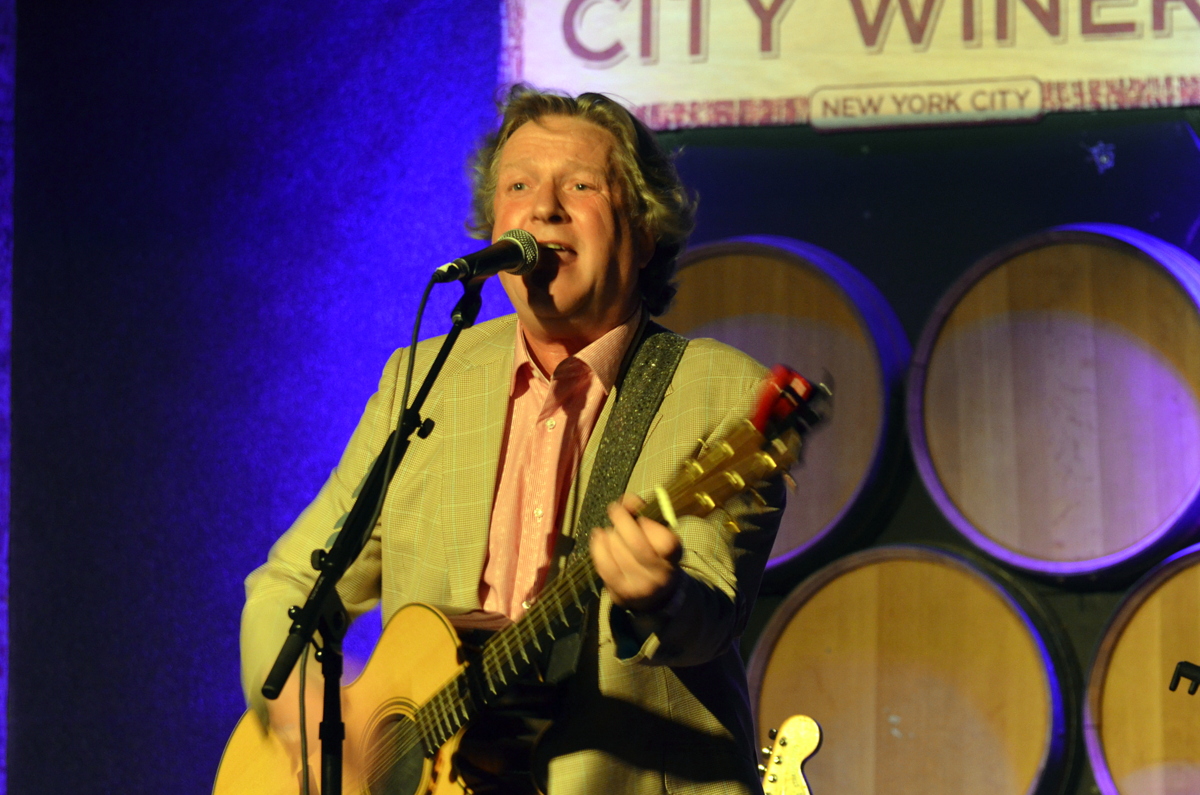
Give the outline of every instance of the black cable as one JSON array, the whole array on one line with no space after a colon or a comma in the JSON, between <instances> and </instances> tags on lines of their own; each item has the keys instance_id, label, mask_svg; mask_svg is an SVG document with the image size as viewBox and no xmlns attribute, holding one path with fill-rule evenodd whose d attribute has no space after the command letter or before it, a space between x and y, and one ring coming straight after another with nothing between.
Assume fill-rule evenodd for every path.
<instances>
[{"instance_id":1,"label":"black cable","mask_svg":"<svg viewBox=\"0 0 1200 795\"><path fill-rule=\"evenodd\" d=\"M299 673L299 704L300 740L302 767L302 776L301 795L310 795L309 779L310 773L308 759L308 750L306 710L306 667L309 654L307 647L300 660Z\"/></svg>"},{"instance_id":2,"label":"black cable","mask_svg":"<svg viewBox=\"0 0 1200 795\"><path fill-rule=\"evenodd\" d=\"M401 409L396 422L396 430L401 427L405 416L414 372L415 356L423 315L430 293L436 282L431 278L424 290L417 310L407 360L407 365L401 402ZM306 667L308 652L307 647L300 659L299 684L300 688L300 742L302 762L302 776L301 795L309 795L309 769L307 748L306 693ZM372 514L372 521L367 525L373 528L382 512L387 492L387 484L381 490ZM402 437L401 433L397 432L388 446L388 457L385 472L391 472L397 447Z\"/></svg>"}]
</instances>

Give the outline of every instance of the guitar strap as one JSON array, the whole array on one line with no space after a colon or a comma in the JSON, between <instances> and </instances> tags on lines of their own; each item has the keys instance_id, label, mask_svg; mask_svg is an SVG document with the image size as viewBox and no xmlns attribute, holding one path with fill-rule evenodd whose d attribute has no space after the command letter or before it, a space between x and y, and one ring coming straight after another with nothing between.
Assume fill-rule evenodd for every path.
<instances>
[{"instance_id":1,"label":"guitar strap","mask_svg":"<svg viewBox=\"0 0 1200 795\"><path fill-rule=\"evenodd\" d=\"M538 665L542 672L541 682L516 682L500 700L474 722L460 743L455 759L456 770L470 783L471 791L483 795L534 795L533 781L545 780L533 770L546 771L536 761L532 750L557 711L558 685L576 672L593 615L586 607L573 632L559 635ZM588 554L588 538L593 527L608 525L606 505L622 497L651 425L689 340L648 321L633 349L627 354L625 367L616 388L615 401L599 443L596 458L581 505L573 536L560 536L548 579L552 579L577 557ZM492 770L498 737L519 751L498 771ZM476 764L477 753L479 761L490 760L490 764Z\"/></svg>"},{"instance_id":2,"label":"guitar strap","mask_svg":"<svg viewBox=\"0 0 1200 795\"><path fill-rule=\"evenodd\" d=\"M568 563L587 553L591 528L609 526L606 507L623 495L653 419L659 408L688 343L688 339L649 321L618 386L616 400L602 435L571 543L557 553L551 576L563 570ZM586 617L579 624L581 629L569 635L562 635L554 644L544 679L551 683L559 683L575 672L582 647L582 634L588 623Z\"/></svg>"}]
</instances>

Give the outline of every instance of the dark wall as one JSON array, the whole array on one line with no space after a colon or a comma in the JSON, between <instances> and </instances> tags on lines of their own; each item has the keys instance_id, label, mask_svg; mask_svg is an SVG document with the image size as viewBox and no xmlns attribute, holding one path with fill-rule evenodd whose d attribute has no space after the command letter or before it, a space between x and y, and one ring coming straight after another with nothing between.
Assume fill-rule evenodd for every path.
<instances>
[{"instance_id":1,"label":"dark wall","mask_svg":"<svg viewBox=\"0 0 1200 795\"><path fill-rule=\"evenodd\" d=\"M1138 228L1200 256L1200 138L1185 117L1200 123L1200 111L1166 110L1052 115L1035 124L823 134L806 127L692 131L665 135L664 140L684 150L679 165L687 183L701 194L698 227L692 245L735 235L762 234L786 235L830 249L867 275L887 297L914 343L941 294L976 260L1007 243L1057 224L1104 221ZM1112 145L1113 160L1106 170L1100 170L1088 151L1099 142Z\"/></svg>"},{"instance_id":2,"label":"dark wall","mask_svg":"<svg viewBox=\"0 0 1200 795\"><path fill-rule=\"evenodd\" d=\"M19 2L15 278L10 743L11 792L208 792L224 741L244 707L237 675L237 627L244 578L304 505L332 467L390 351L407 339L418 292L431 268L477 245L462 232L468 204L464 160L492 120L500 35L496 3L456 3L449 0L75 3ZM428 334L444 326L449 291L429 310ZM485 313L501 309L493 294Z\"/></svg>"}]
</instances>

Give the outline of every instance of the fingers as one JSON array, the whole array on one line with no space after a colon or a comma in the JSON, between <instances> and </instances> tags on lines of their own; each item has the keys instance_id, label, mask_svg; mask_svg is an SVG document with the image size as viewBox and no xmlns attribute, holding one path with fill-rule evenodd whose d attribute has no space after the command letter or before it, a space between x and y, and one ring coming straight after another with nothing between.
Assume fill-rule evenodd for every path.
<instances>
[{"instance_id":1,"label":"fingers","mask_svg":"<svg viewBox=\"0 0 1200 795\"><path fill-rule=\"evenodd\" d=\"M608 514L613 527L611 531L616 537L618 550L627 550L628 554L642 566L653 567L659 564L660 559L668 559L673 565L678 559L678 554L681 550L678 538L672 531L660 524L644 517L636 518L623 506L614 503L608 507Z\"/></svg>"},{"instance_id":2,"label":"fingers","mask_svg":"<svg viewBox=\"0 0 1200 795\"><path fill-rule=\"evenodd\" d=\"M646 518L635 519L625 506L614 503L609 508L609 516L613 523L612 529L593 531L591 538L592 556L598 571L616 604L633 610L651 611L670 599L677 584L678 563L682 554L681 541L671 530Z\"/></svg>"},{"instance_id":3,"label":"fingers","mask_svg":"<svg viewBox=\"0 0 1200 795\"><path fill-rule=\"evenodd\" d=\"M629 493L625 493L621 498L619 502L626 511L633 514L642 509L646 505L645 501L635 494Z\"/></svg>"}]
</instances>

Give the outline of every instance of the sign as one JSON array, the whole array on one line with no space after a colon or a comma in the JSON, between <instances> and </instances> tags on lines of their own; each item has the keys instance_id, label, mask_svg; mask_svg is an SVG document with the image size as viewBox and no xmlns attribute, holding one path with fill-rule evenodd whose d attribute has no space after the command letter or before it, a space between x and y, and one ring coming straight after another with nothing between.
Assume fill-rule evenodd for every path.
<instances>
[{"instance_id":1,"label":"sign","mask_svg":"<svg viewBox=\"0 0 1200 795\"><path fill-rule=\"evenodd\" d=\"M502 80L573 93L600 91L620 99L653 129L806 124L823 130L1028 120L1053 111L1125 109L1200 105L1200 0L727 0L506 0Z\"/></svg>"}]
</instances>

